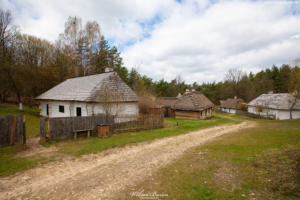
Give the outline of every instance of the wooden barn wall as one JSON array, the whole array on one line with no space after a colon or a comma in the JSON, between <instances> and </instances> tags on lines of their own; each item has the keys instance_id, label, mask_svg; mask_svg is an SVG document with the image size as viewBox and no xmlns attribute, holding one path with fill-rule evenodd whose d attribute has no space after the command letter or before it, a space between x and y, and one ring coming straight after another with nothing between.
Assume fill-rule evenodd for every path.
<instances>
[{"instance_id":1,"label":"wooden barn wall","mask_svg":"<svg viewBox=\"0 0 300 200\"><path fill-rule=\"evenodd\" d=\"M175 114L173 109L169 107L162 107L161 110L162 108L162 112L165 118L172 117L174 117L174 113Z\"/></svg>"},{"instance_id":2,"label":"wooden barn wall","mask_svg":"<svg viewBox=\"0 0 300 200\"><path fill-rule=\"evenodd\" d=\"M112 116L87 116L83 117L72 117L50 118L49 121L49 134L50 140L61 139L70 139L74 138L74 134L73 131L76 130L91 129L91 135L97 135L97 124L100 123L108 123L109 125L109 130L111 135L114 131L114 117Z\"/></svg>"},{"instance_id":3,"label":"wooden barn wall","mask_svg":"<svg viewBox=\"0 0 300 200\"><path fill-rule=\"evenodd\" d=\"M0 115L0 147L17 144L23 144L23 115Z\"/></svg>"},{"instance_id":4,"label":"wooden barn wall","mask_svg":"<svg viewBox=\"0 0 300 200\"><path fill-rule=\"evenodd\" d=\"M198 119L199 112L187 111L182 111L176 110L175 113L176 118L180 118L193 119Z\"/></svg>"}]
</instances>

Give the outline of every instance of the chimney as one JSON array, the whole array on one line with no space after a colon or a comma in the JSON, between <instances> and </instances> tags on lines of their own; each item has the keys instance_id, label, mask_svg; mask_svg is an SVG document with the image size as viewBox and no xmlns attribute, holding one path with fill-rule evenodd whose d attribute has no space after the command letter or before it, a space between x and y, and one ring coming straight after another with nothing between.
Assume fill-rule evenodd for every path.
<instances>
[{"instance_id":1,"label":"chimney","mask_svg":"<svg viewBox=\"0 0 300 200\"><path fill-rule=\"evenodd\" d=\"M195 89L192 89L192 91L195 91Z\"/></svg>"},{"instance_id":2,"label":"chimney","mask_svg":"<svg viewBox=\"0 0 300 200\"><path fill-rule=\"evenodd\" d=\"M186 92L189 92L189 89L186 89Z\"/></svg>"},{"instance_id":3,"label":"chimney","mask_svg":"<svg viewBox=\"0 0 300 200\"><path fill-rule=\"evenodd\" d=\"M109 72L113 72L113 68L111 68L107 67L106 69L105 67L105 73Z\"/></svg>"},{"instance_id":4,"label":"chimney","mask_svg":"<svg viewBox=\"0 0 300 200\"><path fill-rule=\"evenodd\" d=\"M268 94L273 94L273 91L268 91Z\"/></svg>"},{"instance_id":5,"label":"chimney","mask_svg":"<svg viewBox=\"0 0 300 200\"><path fill-rule=\"evenodd\" d=\"M237 96L234 96L234 99L237 99Z\"/></svg>"}]
</instances>

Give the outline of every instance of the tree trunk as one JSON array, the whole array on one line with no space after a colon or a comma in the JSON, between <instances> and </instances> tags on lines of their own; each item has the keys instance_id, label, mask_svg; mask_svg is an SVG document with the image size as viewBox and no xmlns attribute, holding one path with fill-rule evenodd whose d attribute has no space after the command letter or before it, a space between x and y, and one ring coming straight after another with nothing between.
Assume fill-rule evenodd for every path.
<instances>
[{"instance_id":1,"label":"tree trunk","mask_svg":"<svg viewBox=\"0 0 300 200\"><path fill-rule=\"evenodd\" d=\"M294 106L296 103L296 101L295 101L290 108L290 119L292 119L292 110Z\"/></svg>"}]
</instances>

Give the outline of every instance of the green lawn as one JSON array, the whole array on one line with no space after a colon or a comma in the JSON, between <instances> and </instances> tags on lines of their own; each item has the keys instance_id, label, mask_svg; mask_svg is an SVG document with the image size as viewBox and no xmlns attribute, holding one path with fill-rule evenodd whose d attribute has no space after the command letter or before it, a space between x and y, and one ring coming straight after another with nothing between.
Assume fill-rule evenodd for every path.
<instances>
[{"instance_id":1,"label":"green lawn","mask_svg":"<svg viewBox=\"0 0 300 200\"><path fill-rule=\"evenodd\" d=\"M39 135L40 129L40 123L39 118L40 120L39 112L39 108L35 107L31 108L24 106L22 111L20 111L18 106L6 106L0 105L0 115L13 115L20 114L25 115L26 123L26 136L28 137L36 135Z\"/></svg>"},{"instance_id":2,"label":"green lawn","mask_svg":"<svg viewBox=\"0 0 300 200\"><path fill-rule=\"evenodd\" d=\"M133 188L128 188L123 195L130 199L130 194L132 190L137 191L145 191L142 193L148 193L157 191L158 194L168 194L168 199L275 199L300 199L300 120L271 121L269 120L256 120L239 116L233 116L233 118L240 119L245 119L257 122L258 125L254 128L244 130L240 132L222 136L218 139L188 151L184 157L179 159L175 163L155 173L158 174Z\"/></svg>"},{"instance_id":3,"label":"green lawn","mask_svg":"<svg viewBox=\"0 0 300 200\"><path fill-rule=\"evenodd\" d=\"M130 144L148 141L165 137L175 136L178 135L183 134L203 128L210 127L226 123L240 123L229 119L213 116L203 121L196 120L184 119L178 119L165 118L165 123L164 121L165 128L154 129L150 130L134 132L120 133L115 134L108 138L100 139L96 137L92 137L91 141L84 142L80 142L73 140L66 141L68 144L61 147L59 151L60 153L67 154L80 155L90 153L96 153L103 150L110 148L119 147L123 147ZM52 143L48 143L47 146L49 145L57 144L57 141ZM179 121L179 126L177 126L177 120Z\"/></svg>"}]
</instances>

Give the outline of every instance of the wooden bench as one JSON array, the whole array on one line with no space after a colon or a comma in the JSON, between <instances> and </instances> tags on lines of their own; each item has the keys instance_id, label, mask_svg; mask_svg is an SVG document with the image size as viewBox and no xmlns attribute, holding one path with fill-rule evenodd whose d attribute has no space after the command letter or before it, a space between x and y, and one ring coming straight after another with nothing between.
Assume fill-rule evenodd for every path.
<instances>
[{"instance_id":1,"label":"wooden bench","mask_svg":"<svg viewBox=\"0 0 300 200\"><path fill-rule=\"evenodd\" d=\"M74 139L77 139L77 133L79 132L83 132L87 131L87 137L90 137L90 132L91 134L92 129L84 129L80 130L73 130L74 135Z\"/></svg>"}]
</instances>

